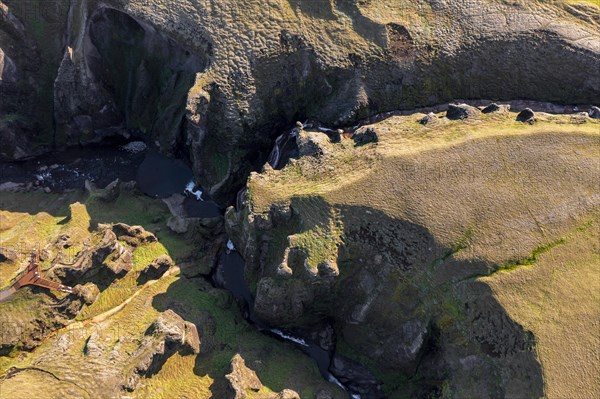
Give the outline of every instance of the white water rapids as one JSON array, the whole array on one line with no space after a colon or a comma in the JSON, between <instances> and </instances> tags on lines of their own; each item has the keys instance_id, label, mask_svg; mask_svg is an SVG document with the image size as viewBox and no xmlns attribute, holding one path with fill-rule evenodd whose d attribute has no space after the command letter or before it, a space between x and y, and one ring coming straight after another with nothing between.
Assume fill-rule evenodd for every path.
<instances>
[{"instance_id":1,"label":"white water rapids","mask_svg":"<svg viewBox=\"0 0 600 399\"><path fill-rule=\"evenodd\" d=\"M189 193L195 197L197 201L203 201L202 196L202 192L200 189L194 190L196 186L195 182L193 181L189 181L191 182L188 182L185 188L185 192Z\"/></svg>"}]
</instances>

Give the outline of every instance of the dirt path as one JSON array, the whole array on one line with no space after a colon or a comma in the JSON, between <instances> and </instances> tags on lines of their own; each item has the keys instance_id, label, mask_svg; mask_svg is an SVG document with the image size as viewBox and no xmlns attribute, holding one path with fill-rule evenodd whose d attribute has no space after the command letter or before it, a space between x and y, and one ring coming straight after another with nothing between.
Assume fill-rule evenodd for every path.
<instances>
[{"instance_id":1,"label":"dirt path","mask_svg":"<svg viewBox=\"0 0 600 399\"><path fill-rule=\"evenodd\" d=\"M4 302L5 301L16 292L16 289L13 287L9 287L9 288L2 290L0 290L0 302Z\"/></svg>"}]
</instances>

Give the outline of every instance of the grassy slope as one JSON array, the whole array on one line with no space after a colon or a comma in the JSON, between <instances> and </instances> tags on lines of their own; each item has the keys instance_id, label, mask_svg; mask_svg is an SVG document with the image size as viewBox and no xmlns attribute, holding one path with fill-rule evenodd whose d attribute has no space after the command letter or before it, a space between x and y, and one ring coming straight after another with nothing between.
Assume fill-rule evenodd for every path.
<instances>
[{"instance_id":1,"label":"grassy slope","mask_svg":"<svg viewBox=\"0 0 600 399\"><path fill-rule=\"evenodd\" d=\"M598 174L598 145L600 141L600 124L594 121L583 124L571 124L569 117L549 117L533 126L514 122L514 114L507 116L486 116L480 121L465 122L455 121L439 127L423 127L415 122L421 114L404 117L393 117L376 125L380 138L380 144L355 149L349 140L342 143L334 157L324 160L302 159L282 171L273 171L249 180L250 194L256 212L265 212L272 203L289 201L293 197L319 196L332 205L365 206L380 210L392 217L406 219L427 227L441 243L450 245L458 240L470 228L474 230L471 255L484 256L496 262L504 261L506 249L516 257L524 255L560 232L578 212L589 206L582 198L590 197L592 203L597 203L595 191ZM502 239L494 239L497 233Z\"/></svg>"},{"instance_id":2,"label":"grassy slope","mask_svg":"<svg viewBox=\"0 0 600 399\"><path fill-rule=\"evenodd\" d=\"M545 389L548 398L591 398L600 396L600 386L596 378L600 373L600 257L598 217L596 217L593 224L575 231L566 238L566 242L541 255L533 267L521 268L508 273L503 272L482 280L491 286L496 296L513 319L535 334L537 341L538 355L544 369Z\"/></svg>"},{"instance_id":3,"label":"grassy slope","mask_svg":"<svg viewBox=\"0 0 600 399\"><path fill-rule=\"evenodd\" d=\"M176 260L188 257L191 245L180 237L173 234L166 228L167 208L162 202L124 193L116 203L108 205L94 198L73 194L62 196L37 193L22 194L2 193L2 241L21 239L26 244L51 242L57 235L68 231L76 242L88 236L88 226L103 222L122 222L141 225L157 234L161 242L134 249L134 269L125 277L115 282L103 292L95 303L85 308L71 328L58 331L32 353L22 353L0 358L0 372L12 367L35 367L57 375L49 385L46 380L49 374L37 371L28 371L0 383L0 397L71 397L94 398L109 392L127 365L128 357L137 347L143 334L160 312L170 308L197 325L201 336L203 351L197 356L173 355L158 374L143 382L133 396L147 398L197 397L223 397L225 384L224 375L229 372L229 362L235 353L241 353L251 368L255 369L265 385L265 392L289 388L297 390L304 397L312 397L317 390L326 388L339 398L342 392L322 379L314 363L291 345L280 343L257 332L245 322L227 294L211 287L206 283L198 283L179 275L166 277L140 291L136 281L138 272L156 256L167 252ZM26 288L16 294L13 300L1 304L2 320L23 321L42 316L39 300L44 294L33 294ZM117 359L92 358L83 354L85 343L93 333L100 334L101 342L118 350ZM117 306L136 292L140 292L119 313L97 322L89 320ZM8 281L18 272L3 266L2 282ZM71 205L71 220L67 223L57 224L66 218L69 202L77 199L83 204ZM53 214L35 212L37 208L44 209L50 200L54 205L47 210ZM27 393L21 390L24 384L28 387ZM24 254L20 263L26 263Z\"/></svg>"},{"instance_id":4,"label":"grassy slope","mask_svg":"<svg viewBox=\"0 0 600 399\"><path fill-rule=\"evenodd\" d=\"M348 205L378 211L397 219L410 221L425 227L444 247L457 249L452 256L455 260L488 261L500 268L516 269L524 265L536 266L540 260L542 269L534 273L540 280L549 273L543 267L545 259L559 249L563 255L565 278L572 267L574 272L568 284L575 291L559 309L570 309L570 317L583 317L581 328L571 332L571 342L588 342L579 348L588 348L599 339L596 321L600 315L597 298L589 293L595 283L584 286L594 272L598 275L596 244L590 239L571 238L571 232L589 225L589 218L599 209L598 182L600 178L600 123L590 120L582 125L569 116L539 115L539 123L530 125L514 122L515 114L499 115L482 116L480 120L451 122L433 127L425 127L415 123L422 115L394 117L375 125L380 137L379 144L355 148L349 140L342 141L334 155L325 159L303 158L281 171L270 171L249 180L250 196L255 212L266 212L273 202L291 202L308 231L318 235L319 249L333 247L328 256L335 258L337 252L330 236L322 233L311 221L315 215L334 214L336 208ZM524 292L514 287L507 290L506 299L500 299L517 321L537 335L563 331L563 335L550 341L540 335L541 360L548 380L548 394L552 397L564 397L564 393L581 386L578 382L566 382L560 358L569 352L569 367L590 376L598 365L597 355L578 356L575 349L550 355L543 353L563 341L571 323L554 318L553 326L543 330L534 328L538 307L520 307L530 296L548 295L559 301L562 295L560 282L553 288L543 287L541 281ZM469 271L447 270L436 278L462 278ZM441 301L451 319L453 312L451 300L431 298L432 302ZM590 386L578 391L583 397L599 388L590 381ZM499 295L510 283L492 285ZM396 376L380 375L390 384L394 384ZM340 265L340 279L344 277L346 265ZM352 348L345 348L347 354L352 355ZM316 210L310 206L330 208ZM556 309L548 302L547 309ZM316 251L318 257L327 256Z\"/></svg>"}]
</instances>

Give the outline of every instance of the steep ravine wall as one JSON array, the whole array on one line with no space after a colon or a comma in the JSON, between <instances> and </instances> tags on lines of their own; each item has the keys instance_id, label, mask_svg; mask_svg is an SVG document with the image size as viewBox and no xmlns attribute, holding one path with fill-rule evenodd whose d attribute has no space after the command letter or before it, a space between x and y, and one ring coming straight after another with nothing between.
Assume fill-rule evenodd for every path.
<instances>
[{"instance_id":1,"label":"steep ravine wall","mask_svg":"<svg viewBox=\"0 0 600 399\"><path fill-rule=\"evenodd\" d=\"M71 32L70 43L77 47L68 47L62 62L55 85L55 113L57 134L56 145L60 146L96 142L112 136L121 135L127 137L132 134L151 142L157 142L164 152L172 154L181 146L185 108L188 92L194 83L196 73L205 69L209 62L210 47L206 47L207 53L193 52L183 47L155 28L120 11L109 7L102 7L91 11L90 17L71 15L74 20L73 27L83 23L84 27L80 32Z\"/></svg>"},{"instance_id":2,"label":"steep ravine wall","mask_svg":"<svg viewBox=\"0 0 600 399\"><path fill-rule=\"evenodd\" d=\"M407 3L397 10L379 2L329 1L300 5L282 0L264 4L251 2L218 2L113 0L76 2L56 16L44 10L49 7L28 2L38 14L32 21L28 7L7 0L8 9L14 9L14 17L23 19L25 38L52 55L35 61L47 70L52 70L54 94L38 93L48 104L20 119L9 106L17 94L11 94L9 80L0 82L0 89L8 94L0 106L2 137L16 144L2 153L5 158L24 158L49 148L103 141L109 138L136 135L151 143L157 141L165 153L186 153L193 163L198 180L223 204L228 203L250 170L260 167L277 133L297 120L312 117L333 126L346 125L377 112L436 104L456 98L529 99L574 104L599 102L600 78L597 70L599 42L594 18L577 18L559 7L517 2L510 6L501 2L470 1ZM15 37L5 25L0 26L0 46L16 73L27 71L26 60L17 59L11 50ZM49 77L45 75L36 78L34 85L47 85ZM53 132L41 139L37 125ZM45 34L45 42L33 33L41 29ZM62 59L58 69L55 58Z\"/></svg>"}]
</instances>

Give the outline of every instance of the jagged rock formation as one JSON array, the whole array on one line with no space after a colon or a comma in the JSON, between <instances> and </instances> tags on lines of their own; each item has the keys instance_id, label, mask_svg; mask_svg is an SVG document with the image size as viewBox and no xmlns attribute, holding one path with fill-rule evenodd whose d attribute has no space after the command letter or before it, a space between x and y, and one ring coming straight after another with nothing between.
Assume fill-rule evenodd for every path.
<instances>
[{"instance_id":1,"label":"jagged rock formation","mask_svg":"<svg viewBox=\"0 0 600 399\"><path fill-rule=\"evenodd\" d=\"M158 141L163 151L188 153L198 178L223 203L252 167L256 169L278 131L295 120L309 117L338 126L381 111L434 104L457 98L523 98L571 103L596 103L600 86L596 65L600 49L597 30L598 11L593 5L532 2L443 1L407 2L392 5L382 1L325 1L308 5L280 0L271 3L186 1L173 4L165 0L150 2L136 0L86 1L52 6L41 4L37 23L29 18L31 4L8 0L3 5L0 41L4 79L0 83L4 98L12 99L1 105L0 132L12 145L3 150L3 158L27 157L52 145L64 146L135 135L148 142ZM13 109L24 91L14 91L13 77L20 73L32 87L51 88L33 96L43 102L34 113ZM34 35L35 22L46 32L43 39ZM52 119L57 127L50 133ZM41 127L43 134L32 134ZM404 18L413 13L419 17Z\"/></svg>"},{"instance_id":2,"label":"jagged rock formation","mask_svg":"<svg viewBox=\"0 0 600 399\"><path fill-rule=\"evenodd\" d=\"M44 288L35 287L22 289L13 295L17 301L30 301L37 304L41 313L35 318L26 320L22 323L7 323L9 334L2 334L0 344L0 349L5 351L14 349L29 350L37 346L52 332L67 325L80 314L84 306L93 304L101 292L118 279L122 278L131 271L133 264L132 249L118 241L128 241L133 246L145 245L151 242L156 242L156 237L139 226L131 226L121 223L112 225L100 224L94 233L84 241L83 249L77 253L74 259L68 259L66 253L69 247L82 240L81 236L72 238L69 234L62 234L56 238L52 244L40 251L40 260L52 260L51 266L45 273L47 278L59 281L63 284L73 286L73 292L57 300L53 293ZM165 255L157 258L141 272L138 281L141 285L150 279L159 278L173 265L173 261ZM18 317L8 301L5 317L10 321ZM78 213L81 204L71 206L72 215ZM89 245L89 241L97 241L96 245ZM193 334L189 337L193 342ZM196 347L192 341L191 346Z\"/></svg>"},{"instance_id":3,"label":"jagged rock formation","mask_svg":"<svg viewBox=\"0 0 600 399\"><path fill-rule=\"evenodd\" d=\"M178 314L171 310L167 310L161 314L151 326L147 334L143 339L139 346L127 361L133 366L132 373L126 379L123 388L128 391L133 391L139 383L141 377L145 376L149 376L158 372L169 357L178 350L183 354L198 354L200 351L200 340L197 329L195 325L182 319Z\"/></svg>"},{"instance_id":4,"label":"jagged rock formation","mask_svg":"<svg viewBox=\"0 0 600 399\"><path fill-rule=\"evenodd\" d=\"M294 391L289 389L285 389L278 393L274 394L259 393L263 388L263 384L253 370L247 367L244 360L240 354L236 354L231 361L231 371L226 377L229 383L229 396L225 399L300 399L300 396Z\"/></svg>"},{"instance_id":5,"label":"jagged rock formation","mask_svg":"<svg viewBox=\"0 0 600 399\"><path fill-rule=\"evenodd\" d=\"M107 287L116 279L121 278L132 269L132 250L117 241L127 238L132 242L138 242L130 235L124 235L123 232L129 232L136 229L124 224L112 225L98 225L101 241L95 246L87 248L80 252L74 262L65 264L60 262L60 257L51 273L67 284L75 284L80 281L93 281L102 288ZM138 226L138 237L146 238L146 233L150 235Z\"/></svg>"}]
</instances>

